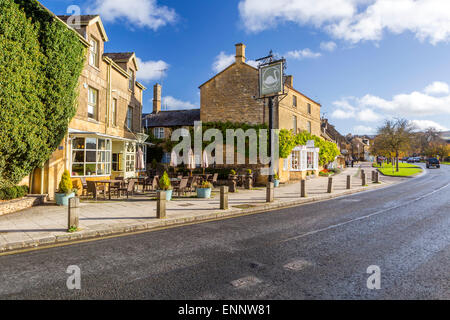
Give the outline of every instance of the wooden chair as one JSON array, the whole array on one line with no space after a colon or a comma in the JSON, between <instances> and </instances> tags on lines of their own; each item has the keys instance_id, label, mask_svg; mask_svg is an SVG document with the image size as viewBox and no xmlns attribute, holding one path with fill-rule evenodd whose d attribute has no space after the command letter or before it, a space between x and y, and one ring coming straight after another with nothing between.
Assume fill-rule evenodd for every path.
<instances>
[{"instance_id":1,"label":"wooden chair","mask_svg":"<svg viewBox=\"0 0 450 320\"><path fill-rule=\"evenodd\" d=\"M88 185L85 177L81 177L80 180L81 180L82 188L82 195L84 196L86 195L87 197L88 191Z\"/></svg>"},{"instance_id":2,"label":"wooden chair","mask_svg":"<svg viewBox=\"0 0 450 320\"><path fill-rule=\"evenodd\" d=\"M188 178L186 189L190 190L189 191L189 192L193 192L195 191L195 187L197 183L197 176L192 176Z\"/></svg>"},{"instance_id":3,"label":"wooden chair","mask_svg":"<svg viewBox=\"0 0 450 320\"><path fill-rule=\"evenodd\" d=\"M126 187L122 187L118 189L119 191L119 198L122 191L127 194L127 199L129 198L129 194L133 195L134 193L135 181L134 179L130 179L127 184Z\"/></svg>"},{"instance_id":4,"label":"wooden chair","mask_svg":"<svg viewBox=\"0 0 450 320\"><path fill-rule=\"evenodd\" d=\"M97 200L99 194L103 194L105 201L106 199L106 189L105 185L98 185L93 181L87 181L87 192L88 194L92 193L95 200Z\"/></svg>"},{"instance_id":5,"label":"wooden chair","mask_svg":"<svg viewBox=\"0 0 450 320\"><path fill-rule=\"evenodd\" d=\"M208 179L209 183L210 181L215 188L218 178L218 173L214 173L212 177L209 178L211 179Z\"/></svg>"},{"instance_id":6,"label":"wooden chair","mask_svg":"<svg viewBox=\"0 0 450 320\"><path fill-rule=\"evenodd\" d=\"M111 191L117 193L118 197L120 196L120 188L122 188L124 184L124 178L122 177L118 177L113 180L121 180L121 182L117 182L110 185Z\"/></svg>"},{"instance_id":7,"label":"wooden chair","mask_svg":"<svg viewBox=\"0 0 450 320\"><path fill-rule=\"evenodd\" d=\"M178 196L181 196L182 191L185 195L187 189L188 181L188 179L182 178L182 179L179 184L180 185L175 186L174 189L175 192L178 192Z\"/></svg>"}]
</instances>

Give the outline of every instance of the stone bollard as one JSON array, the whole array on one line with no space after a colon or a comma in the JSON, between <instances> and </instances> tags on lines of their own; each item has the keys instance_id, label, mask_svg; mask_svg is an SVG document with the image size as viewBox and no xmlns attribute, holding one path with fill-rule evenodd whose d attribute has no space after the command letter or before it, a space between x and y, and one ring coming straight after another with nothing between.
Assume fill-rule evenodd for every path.
<instances>
[{"instance_id":1,"label":"stone bollard","mask_svg":"<svg viewBox=\"0 0 450 320\"><path fill-rule=\"evenodd\" d=\"M222 210L226 210L229 208L228 203L228 192L229 188L226 186L221 186L220 189L220 209Z\"/></svg>"},{"instance_id":2,"label":"stone bollard","mask_svg":"<svg viewBox=\"0 0 450 320\"><path fill-rule=\"evenodd\" d=\"M375 171L372 171L371 174L371 181L374 182L375 182Z\"/></svg>"},{"instance_id":3,"label":"stone bollard","mask_svg":"<svg viewBox=\"0 0 450 320\"><path fill-rule=\"evenodd\" d=\"M360 172L361 178L365 173L364 169L361 169L361 174Z\"/></svg>"},{"instance_id":4,"label":"stone bollard","mask_svg":"<svg viewBox=\"0 0 450 320\"><path fill-rule=\"evenodd\" d=\"M362 173L361 177L362 181L362 186L365 186L366 184L366 177L365 173Z\"/></svg>"},{"instance_id":5,"label":"stone bollard","mask_svg":"<svg viewBox=\"0 0 450 320\"><path fill-rule=\"evenodd\" d=\"M274 184L273 182L269 182L267 186L266 195L266 202L268 202L269 203L274 201Z\"/></svg>"},{"instance_id":6,"label":"stone bollard","mask_svg":"<svg viewBox=\"0 0 450 320\"><path fill-rule=\"evenodd\" d=\"M346 187L349 191L351 188L351 176L349 175L347 175L347 182Z\"/></svg>"},{"instance_id":7,"label":"stone bollard","mask_svg":"<svg viewBox=\"0 0 450 320\"><path fill-rule=\"evenodd\" d=\"M156 216L157 214L157 219L165 219L166 217L166 192L164 191L157 191L157 209Z\"/></svg>"},{"instance_id":8,"label":"stone bollard","mask_svg":"<svg viewBox=\"0 0 450 320\"><path fill-rule=\"evenodd\" d=\"M328 181L327 193L332 193L332 185L333 179L334 178L330 177L329 176Z\"/></svg>"},{"instance_id":9,"label":"stone bollard","mask_svg":"<svg viewBox=\"0 0 450 320\"><path fill-rule=\"evenodd\" d=\"M78 229L79 225L79 199L78 197L74 197L69 199L68 204L68 230L73 228Z\"/></svg>"},{"instance_id":10,"label":"stone bollard","mask_svg":"<svg viewBox=\"0 0 450 320\"><path fill-rule=\"evenodd\" d=\"M377 170L375 173L375 183L379 183L379 173Z\"/></svg>"},{"instance_id":11,"label":"stone bollard","mask_svg":"<svg viewBox=\"0 0 450 320\"><path fill-rule=\"evenodd\" d=\"M305 198L306 196L307 198L306 189L306 181L305 179L301 179L300 184L300 191L301 197Z\"/></svg>"}]
</instances>

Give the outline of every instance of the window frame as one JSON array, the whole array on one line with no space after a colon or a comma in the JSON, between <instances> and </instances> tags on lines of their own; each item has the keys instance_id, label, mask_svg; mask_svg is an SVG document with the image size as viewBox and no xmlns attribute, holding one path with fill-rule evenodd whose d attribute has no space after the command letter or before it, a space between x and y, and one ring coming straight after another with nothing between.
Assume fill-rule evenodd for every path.
<instances>
[{"instance_id":1,"label":"window frame","mask_svg":"<svg viewBox=\"0 0 450 320\"><path fill-rule=\"evenodd\" d=\"M293 115L292 118L293 130L294 134L296 134L298 130L298 119L296 115Z\"/></svg>"},{"instance_id":2,"label":"window frame","mask_svg":"<svg viewBox=\"0 0 450 320\"><path fill-rule=\"evenodd\" d=\"M88 88L88 108L87 113L88 119L98 121L98 113L99 95L99 90L96 89L90 86ZM95 94L95 106L91 101L91 92L94 92ZM94 109L93 117L90 116L89 108L91 107L95 108Z\"/></svg>"},{"instance_id":3,"label":"window frame","mask_svg":"<svg viewBox=\"0 0 450 320\"><path fill-rule=\"evenodd\" d=\"M99 61L100 51L99 53L100 47L100 42L95 37L91 36L89 42L90 46L89 51L89 65L95 67L95 68L99 68ZM95 60L92 63L91 59Z\"/></svg>"},{"instance_id":4,"label":"window frame","mask_svg":"<svg viewBox=\"0 0 450 320\"><path fill-rule=\"evenodd\" d=\"M165 132L164 127L155 127L153 130L153 135L156 137L154 138L161 139L165 139Z\"/></svg>"},{"instance_id":5,"label":"window frame","mask_svg":"<svg viewBox=\"0 0 450 320\"><path fill-rule=\"evenodd\" d=\"M296 95L293 95L293 107L296 108L297 108L298 104L298 100Z\"/></svg>"},{"instance_id":6,"label":"window frame","mask_svg":"<svg viewBox=\"0 0 450 320\"><path fill-rule=\"evenodd\" d=\"M112 100L111 111L111 120L112 126L116 127L117 125L117 114L118 100L117 98L113 98Z\"/></svg>"},{"instance_id":7,"label":"window frame","mask_svg":"<svg viewBox=\"0 0 450 320\"><path fill-rule=\"evenodd\" d=\"M312 114L312 107L310 103L308 103L307 106L307 112L308 114Z\"/></svg>"},{"instance_id":8,"label":"window frame","mask_svg":"<svg viewBox=\"0 0 450 320\"><path fill-rule=\"evenodd\" d=\"M311 135L312 133L312 122L311 121L307 121L307 130Z\"/></svg>"},{"instance_id":9,"label":"window frame","mask_svg":"<svg viewBox=\"0 0 450 320\"><path fill-rule=\"evenodd\" d=\"M129 69L129 87L128 89L133 92L134 92L134 88L135 80L134 82L135 76L135 71L133 69Z\"/></svg>"},{"instance_id":10,"label":"window frame","mask_svg":"<svg viewBox=\"0 0 450 320\"><path fill-rule=\"evenodd\" d=\"M127 113L126 121L126 125L129 130L133 131L133 126L134 108L132 106L128 106ZM131 116L130 114L131 111Z\"/></svg>"},{"instance_id":11,"label":"window frame","mask_svg":"<svg viewBox=\"0 0 450 320\"><path fill-rule=\"evenodd\" d=\"M112 140L108 138L88 137L80 137L74 136L72 141L71 156L71 178L90 177L106 177L111 175L112 163ZM83 175L74 175L74 166L83 166ZM80 153L83 152L83 162L78 161L74 158L75 153ZM74 144L77 139L83 139L83 143L81 148L76 148ZM95 174L87 174L87 166L95 166ZM89 153L95 153L95 161L87 161L88 156L86 155ZM88 144L92 145L92 140L95 140L95 148L88 148ZM101 166L104 166L104 172L100 174L99 173ZM100 148L100 141L104 141L104 148ZM89 139L91 142L87 143Z\"/></svg>"}]
</instances>

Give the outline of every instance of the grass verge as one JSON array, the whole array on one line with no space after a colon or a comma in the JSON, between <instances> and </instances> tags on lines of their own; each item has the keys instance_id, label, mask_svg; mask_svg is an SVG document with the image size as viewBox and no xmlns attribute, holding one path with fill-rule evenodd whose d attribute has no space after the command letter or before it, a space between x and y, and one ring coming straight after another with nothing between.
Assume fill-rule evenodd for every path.
<instances>
[{"instance_id":1,"label":"grass verge","mask_svg":"<svg viewBox=\"0 0 450 320\"><path fill-rule=\"evenodd\" d=\"M378 168L380 172L384 175L389 176L403 177L412 176L422 172L422 168L419 167L415 165L407 163L399 163L399 170L397 173L394 165L394 169L391 163L386 164L386 163L380 167L375 164L374 163L374 167Z\"/></svg>"}]
</instances>

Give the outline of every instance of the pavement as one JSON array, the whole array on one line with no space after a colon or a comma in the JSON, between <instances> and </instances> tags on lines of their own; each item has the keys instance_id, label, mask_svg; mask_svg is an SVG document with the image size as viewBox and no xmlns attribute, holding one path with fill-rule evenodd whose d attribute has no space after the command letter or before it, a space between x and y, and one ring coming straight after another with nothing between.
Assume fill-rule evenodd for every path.
<instances>
[{"instance_id":1,"label":"pavement","mask_svg":"<svg viewBox=\"0 0 450 320\"><path fill-rule=\"evenodd\" d=\"M4 256L0 256L0 299L225 299L450 299L450 165L439 169L426 170L426 174L414 179L405 179L402 183L338 198L331 201L320 201L258 214L94 241ZM66 283L70 274L66 273L69 266L79 266L81 290L69 290ZM380 271L380 289L368 289L367 284L370 275L367 270L376 266ZM167 310L168 314L177 310Z\"/></svg>"},{"instance_id":2,"label":"pavement","mask_svg":"<svg viewBox=\"0 0 450 320\"><path fill-rule=\"evenodd\" d=\"M80 232L67 233L67 208L49 204L32 208L0 217L0 253L4 252L94 238L155 229L254 213L308 203L314 201L319 201L390 185L404 181L404 179L381 176L381 184L373 184L370 180L371 163L362 163L362 167L367 171L367 187L362 186L358 173L359 166L348 168L339 175L334 176L333 182L334 188L331 194L327 193L328 177L317 177L307 181L307 198L301 198L299 183L287 184L275 189L275 202L266 204L266 188L258 188L251 190L240 189L238 193L229 193L229 210L220 210L220 197L218 192L214 192L214 199L200 199L193 197L175 198L167 203L167 219L156 219L156 202L153 195L136 196L127 201L86 201L82 202L79 209L80 223ZM352 190L346 190L346 175L352 175Z\"/></svg>"}]
</instances>

